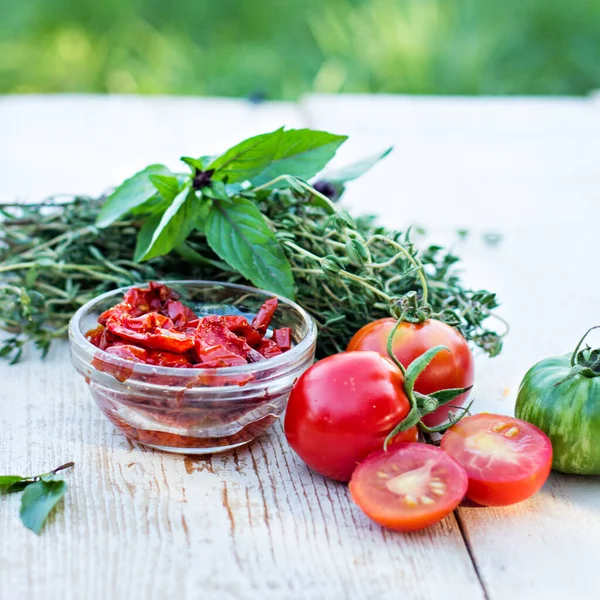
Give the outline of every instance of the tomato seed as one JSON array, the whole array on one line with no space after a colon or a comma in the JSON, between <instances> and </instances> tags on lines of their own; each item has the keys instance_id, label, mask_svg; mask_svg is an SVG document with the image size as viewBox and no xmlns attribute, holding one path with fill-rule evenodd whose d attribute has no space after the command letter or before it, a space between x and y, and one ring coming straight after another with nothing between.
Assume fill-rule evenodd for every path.
<instances>
[{"instance_id":1,"label":"tomato seed","mask_svg":"<svg viewBox=\"0 0 600 600\"><path fill-rule=\"evenodd\" d=\"M446 485L441 481L433 481L433 479L430 483L430 489L431 493L437 496L441 496L445 494L446 490Z\"/></svg>"},{"instance_id":2,"label":"tomato seed","mask_svg":"<svg viewBox=\"0 0 600 600\"><path fill-rule=\"evenodd\" d=\"M500 432L507 428L508 426L508 424L504 422L498 422L500 423L496 423L492 428L492 431L496 432Z\"/></svg>"},{"instance_id":3,"label":"tomato seed","mask_svg":"<svg viewBox=\"0 0 600 600\"><path fill-rule=\"evenodd\" d=\"M404 498L404 502L408 505L412 507L414 507L418 505L418 501L416 497L412 495L406 495Z\"/></svg>"},{"instance_id":4,"label":"tomato seed","mask_svg":"<svg viewBox=\"0 0 600 600\"><path fill-rule=\"evenodd\" d=\"M517 427L513 426L507 431L506 431L504 435L507 437L513 438L514 437L519 434L519 430Z\"/></svg>"},{"instance_id":5,"label":"tomato seed","mask_svg":"<svg viewBox=\"0 0 600 600\"><path fill-rule=\"evenodd\" d=\"M423 504L427 505L431 505L435 503L435 500L430 497L426 495L422 496L421 496L420 500Z\"/></svg>"},{"instance_id":6,"label":"tomato seed","mask_svg":"<svg viewBox=\"0 0 600 600\"><path fill-rule=\"evenodd\" d=\"M377 474L378 477L382 479L389 479L390 476L386 473L383 471L379 471Z\"/></svg>"}]
</instances>

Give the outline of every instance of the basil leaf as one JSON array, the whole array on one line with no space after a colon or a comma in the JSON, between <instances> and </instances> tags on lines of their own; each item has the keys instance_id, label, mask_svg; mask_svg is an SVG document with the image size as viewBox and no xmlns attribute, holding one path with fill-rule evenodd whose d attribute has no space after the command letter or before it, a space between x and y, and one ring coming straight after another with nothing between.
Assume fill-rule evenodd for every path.
<instances>
[{"instance_id":1,"label":"basil leaf","mask_svg":"<svg viewBox=\"0 0 600 600\"><path fill-rule=\"evenodd\" d=\"M152 183L162 197L169 201L173 201L180 191L180 185L177 177L170 175L150 175L149 178Z\"/></svg>"},{"instance_id":2,"label":"basil leaf","mask_svg":"<svg viewBox=\"0 0 600 600\"><path fill-rule=\"evenodd\" d=\"M163 214L169 205L170 202L157 193L145 202L130 210L129 214L133 216L146 215L153 215L157 213Z\"/></svg>"},{"instance_id":3,"label":"basil leaf","mask_svg":"<svg viewBox=\"0 0 600 600\"><path fill-rule=\"evenodd\" d=\"M158 212L155 214L149 215L145 220L137 235L136 246L134 252L134 262L140 262L150 247L154 233L158 226L163 216L163 212Z\"/></svg>"},{"instance_id":4,"label":"basil leaf","mask_svg":"<svg viewBox=\"0 0 600 600\"><path fill-rule=\"evenodd\" d=\"M370 156L348 166L323 174L322 179L328 182L342 184L355 179L361 176L372 168L377 163L388 155L393 150L393 146L384 151Z\"/></svg>"},{"instance_id":5,"label":"basil leaf","mask_svg":"<svg viewBox=\"0 0 600 600\"><path fill-rule=\"evenodd\" d=\"M222 201L229 202L232 200L228 192L228 187L221 181L213 181L210 186L202 187L202 193L205 197Z\"/></svg>"},{"instance_id":6,"label":"basil leaf","mask_svg":"<svg viewBox=\"0 0 600 600\"><path fill-rule=\"evenodd\" d=\"M279 176L287 174L304 179L312 177L323 169L335 154L340 145L347 140L347 136L333 134L321 131L306 129L291 129L282 133L277 151L270 165L260 173L251 179L252 184L256 186L263 185Z\"/></svg>"},{"instance_id":7,"label":"basil leaf","mask_svg":"<svg viewBox=\"0 0 600 600\"><path fill-rule=\"evenodd\" d=\"M264 217L254 203L246 199L236 198L231 204L215 200L206 221L205 232L208 243L215 252L232 267L257 286L290 298L294 296L294 282L290 264L274 234L267 224Z\"/></svg>"},{"instance_id":8,"label":"basil leaf","mask_svg":"<svg viewBox=\"0 0 600 600\"><path fill-rule=\"evenodd\" d=\"M191 157L181 156L180 160L189 166L193 173L196 169L201 171L204 170L204 164L202 159L195 159Z\"/></svg>"},{"instance_id":9,"label":"basil leaf","mask_svg":"<svg viewBox=\"0 0 600 600\"><path fill-rule=\"evenodd\" d=\"M9 490L13 485L24 480L21 476L11 475L0 476L0 493L12 491L17 491L15 490Z\"/></svg>"},{"instance_id":10,"label":"basil leaf","mask_svg":"<svg viewBox=\"0 0 600 600\"><path fill-rule=\"evenodd\" d=\"M265 170L272 162L279 148L280 140L283 134L283 127L273 132L252 137L238 144L210 163L207 169L216 171L213 175L213 180L222 180L226 178L228 183L248 180Z\"/></svg>"},{"instance_id":11,"label":"basil leaf","mask_svg":"<svg viewBox=\"0 0 600 600\"><path fill-rule=\"evenodd\" d=\"M126 180L119 186L114 191L107 199L99 212L96 225L101 228L105 228L134 208L145 202L156 193L156 189L150 180L149 176L153 174L170 174L169 170L166 166L158 164L154 164L147 167Z\"/></svg>"},{"instance_id":12,"label":"basil leaf","mask_svg":"<svg viewBox=\"0 0 600 600\"><path fill-rule=\"evenodd\" d=\"M0 490L0 492L9 493L13 493L23 491L27 487L35 482L33 479L23 479L16 482L11 485L3 490Z\"/></svg>"},{"instance_id":13,"label":"basil leaf","mask_svg":"<svg viewBox=\"0 0 600 600\"><path fill-rule=\"evenodd\" d=\"M209 156L205 155L197 159L190 157L183 156L179 159L189 166L194 174L196 170L203 171L205 170L205 166L219 157L217 156Z\"/></svg>"},{"instance_id":14,"label":"basil leaf","mask_svg":"<svg viewBox=\"0 0 600 600\"><path fill-rule=\"evenodd\" d=\"M152 236L148 235L152 225L145 224L146 229L138 235L144 239L136 248L135 261L147 260L166 254L185 240L194 228L196 223L195 210L198 200L194 192L186 186L177 196L163 214L152 232ZM154 217L150 221L153 225L158 219ZM147 244L143 244L147 238L151 238Z\"/></svg>"},{"instance_id":15,"label":"basil leaf","mask_svg":"<svg viewBox=\"0 0 600 600\"><path fill-rule=\"evenodd\" d=\"M49 514L66 492L68 487L65 481L61 480L40 480L26 487L21 498L20 518L24 525L38 535Z\"/></svg>"}]
</instances>

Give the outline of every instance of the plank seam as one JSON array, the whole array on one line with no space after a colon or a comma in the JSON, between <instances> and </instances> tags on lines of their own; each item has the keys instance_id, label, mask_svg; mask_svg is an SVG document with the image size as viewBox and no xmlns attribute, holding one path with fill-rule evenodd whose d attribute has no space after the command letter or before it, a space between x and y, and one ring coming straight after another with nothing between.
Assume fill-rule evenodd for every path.
<instances>
[{"instance_id":1,"label":"plank seam","mask_svg":"<svg viewBox=\"0 0 600 600\"><path fill-rule=\"evenodd\" d=\"M476 561L472 546L467 535L462 518L460 514L459 510L455 510L454 513L459 531L463 540L470 559L484 595L484 600L491 600L485 583Z\"/></svg>"}]
</instances>

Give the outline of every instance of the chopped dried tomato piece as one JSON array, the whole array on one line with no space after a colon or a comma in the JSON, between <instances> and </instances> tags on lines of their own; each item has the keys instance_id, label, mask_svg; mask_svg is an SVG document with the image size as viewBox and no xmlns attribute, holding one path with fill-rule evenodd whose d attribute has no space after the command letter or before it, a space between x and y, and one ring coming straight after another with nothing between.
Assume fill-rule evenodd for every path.
<instances>
[{"instance_id":1,"label":"chopped dried tomato piece","mask_svg":"<svg viewBox=\"0 0 600 600\"><path fill-rule=\"evenodd\" d=\"M179 294L167 286L156 282L150 282L147 288L132 288L125 293L123 303L128 305L135 310L131 313L134 317L149 312L160 312L169 300L179 300Z\"/></svg>"},{"instance_id":2,"label":"chopped dried tomato piece","mask_svg":"<svg viewBox=\"0 0 600 600\"><path fill-rule=\"evenodd\" d=\"M254 318L251 324L254 329L262 335L264 336L267 330L278 305L278 301L277 298L271 298L263 304Z\"/></svg>"},{"instance_id":3,"label":"chopped dried tomato piece","mask_svg":"<svg viewBox=\"0 0 600 600\"><path fill-rule=\"evenodd\" d=\"M286 328L274 329L271 338L279 347L283 352L288 351L291 347L291 327L284 327Z\"/></svg>"},{"instance_id":4,"label":"chopped dried tomato piece","mask_svg":"<svg viewBox=\"0 0 600 600\"><path fill-rule=\"evenodd\" d=\"M252 349L243 338L238 337L227 328L223 317L216 315L210 315L201 319L195 333L194 340L194 347L199 361L204 362L204 358L206 353L211 351L213 347L221 346L230 354L240 356L247 362L246 357Z\"/></svg>"},{"instance_id":5,"label":"chopped dried tomato piece","mask_svg":"<svg viewBox=\"0 0 600 600\"><path fill-rule=\"evenodd\" d=\"M166 309L166 314L172 321L177 328L181 328L187 325L189 322L197 319L197 317L193 310L179 301L175 300L171 300L167 302Z\"/></svg>"},{"instance_id":6,"label":"chopped dried tomato piece","mask_svg":"<svg viewBox=\"0 0 600 600\"><path fill-rule=\"evenodd\" d=\"M147 364L175 368L186 368L194 366L188 357L184 355L161 351L148 351L146 360Z\"/></svg>"},{"instance_id":7,"label":"chopped dried tomato piece","mask_svg":"<svg viewBox=\"0 0 600 600\"><path fill-rule=\"evenodd\" d=\"M139 362L146 362L149 353L144 349L132 345L116 344L106 349L106 352L118 356L122 358Z\"/></svg>"},{"instance_id":8,"label":"chopped dried tomato piece","mask_svg":"<svg viewBox=\"0 0 600 600\"><path fill-rule=\"evenodd\" d=\"M259 345L263 337L264 336L252 327L245 317L238 315L234 315L232 316L224 316L223 319L228 329L235 334L239 336L244 337L249 345L254 348Z\"/></svg>"},{"instance_id":9,"label":"chopped dried tomato piece","mask_svg":"<svg viewBox=\"0 0 600 600\"><path fill-rule=\"evenodd\" d=\"M111 333L124 340L142 345L147 348L183 354L194 347L194 341L192 337L174 330L170 330L173 326L172 320L157 313L149 313L140 317L130 317L112 318L107 321L106 326Z\"/></svg>"},{"instance_id":10,"label":"chopped dried tomato piece","mask_svg":"<svg viewBox=\"0 0 600 600\"><path fill-rule=\"evenodd\" d=\"M117 341L117 338L110 333L104 326L98 325L97 327L87 332L85 336L92 344L102 350L105 350Z\"/></svg>"},{"instance_id":11,"label":"chopped dried tomato piece","mask_svg":"<svg viewBox=\"0 0 600 600\"><path fill-rule=\"evenodd\" d=\"M230 366L237 366L247 364L247 360L242 356L228 349L222 345L208 345L205 340L199 339L196 342L196 351L201 361L200 367L208 368Z\"/></svg>"},{"instance_id":12,"label":"chopped dried tomato piece","mask_svg":"<svg viewBox=\"0 0 600 600\"><path fill-rule=\"evenodd\" d=\"M258 352L268 359L282 354L282 350L280 348L273 340L269 339L264 339L258 347L257 350Z\"/></svg>"}]
</instances>

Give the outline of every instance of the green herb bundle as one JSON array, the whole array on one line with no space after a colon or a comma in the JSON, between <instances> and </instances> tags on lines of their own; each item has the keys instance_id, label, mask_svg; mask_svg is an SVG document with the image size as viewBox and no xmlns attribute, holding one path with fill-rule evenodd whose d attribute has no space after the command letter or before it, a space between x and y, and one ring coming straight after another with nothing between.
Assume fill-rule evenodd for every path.
<instances>
[{"instance_id":1,"label":"green herb bundle","mask_svg":"<svg viewBox=\"0 0 600 600\"><path fill-rule=\"evenodd\" d=\"M351 336L367 322L405 310L406 300L420 291L422 278L426 276L430 290L427 308L460 329L464 336L493 356L501 350L501 338L483 324L496 304L494 293L465 289L455 270L458 257L438 246L430 246L419 253L407 233L380 228L371 217L355 219L335 204L346 183L369 169L389 151L327 176L313 185L307 182L324 168L346 137L318 131L281 129L245 140L218 157L182 158L190 172L173 173L163 165L151 165L124 182L110 196L101 198L53 198L40 205L4 207L0 244L0 327L8 333L0 346L0 355L14 362L20 358L24 344L31 340L45 353L54 339L65 335L69 318L78 307L107 289L159 279L190 278L245 282L295 299L312 314L319 326L318 354L322 356L344 349Z\"/></svg>"}]
</instances>

